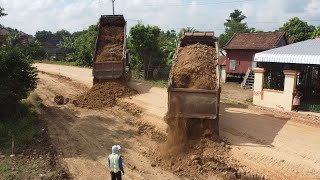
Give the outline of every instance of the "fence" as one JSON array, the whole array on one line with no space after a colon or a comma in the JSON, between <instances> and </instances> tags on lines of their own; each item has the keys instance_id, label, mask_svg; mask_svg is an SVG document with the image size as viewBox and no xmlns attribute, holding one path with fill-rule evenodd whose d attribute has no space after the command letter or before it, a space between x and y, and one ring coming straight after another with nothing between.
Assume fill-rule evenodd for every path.
<instances>
[{"instance_id":1,"label":"fence","mask_svg":"<svg viewBox=\"0 0 320 180\"><path fill-rule=\"evenodd\" d=\"M284 82L285 76L282 70L268 70L270 71L266 71L264 75L264 81L263 88L266 89L270 89L282 91L284 90Z\"/></svg>"}]
</instances>

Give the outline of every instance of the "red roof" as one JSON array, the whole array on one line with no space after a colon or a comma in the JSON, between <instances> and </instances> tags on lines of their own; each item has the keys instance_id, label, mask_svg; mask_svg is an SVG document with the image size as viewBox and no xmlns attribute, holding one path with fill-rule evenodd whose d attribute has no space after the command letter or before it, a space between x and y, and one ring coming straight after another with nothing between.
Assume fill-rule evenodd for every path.
<instances>
[{"instance_id":1,"label":"red roof","mask_svg":"<svg viewBox=\"0 0 320 180\"><path fill-rule=\"evenodd\" d=\"M240 49L259 50L266 50L271 49L277 47L277 45L279 41L285 34L284 32L259 32L255 33L236 33L230 40L226 45L224 49Z\"/></svg>"}]
</instances>

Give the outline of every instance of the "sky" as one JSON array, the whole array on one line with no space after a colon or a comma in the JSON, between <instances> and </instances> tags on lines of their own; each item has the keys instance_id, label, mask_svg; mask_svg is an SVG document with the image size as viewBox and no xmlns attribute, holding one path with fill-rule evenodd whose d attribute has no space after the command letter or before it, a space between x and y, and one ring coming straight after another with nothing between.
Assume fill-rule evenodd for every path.
<instances>
[{"instance_id":1,"label":"sky","mask_svg":"<svg viewBox=\"0 0 320 180\"><path fill-rule=\"evenodd\" d=\"M292 17L298 17L312 25L320 26L320 0L115 0L115 14L123 14L128 22L129 28L140 22L144 24L155 25L159 26L163 30L174 30L178 31L184 27L192 27L197 30L206 31L215 31L217 36L224 31L224 23L230 14L235 8L240 10L248 17L244 21L248 23L249 27L255 27L257 30L270 31L276 30ZM16 28L29 34L34 35L37 31L44 30L49 30L53 32L63 29L73 32L86 29L90 25L97 23L101 15L105 15L112 14L112 4L111 0L0 0L0 6L3 7L8 15L0 18L0 24L9 27Z\"/></svg>"}]
</instances>

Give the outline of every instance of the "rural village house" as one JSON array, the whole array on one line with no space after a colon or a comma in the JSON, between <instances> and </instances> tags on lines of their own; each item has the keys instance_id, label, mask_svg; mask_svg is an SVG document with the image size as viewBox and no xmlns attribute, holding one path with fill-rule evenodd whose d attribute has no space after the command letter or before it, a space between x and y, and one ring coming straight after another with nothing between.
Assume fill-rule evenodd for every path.
<instances>
[{"instance_id":1,"label":"rural village house","mask_svg":"<svg viewBox=\"0 0 320 180\"><path fill-rule=\"evenodd\" d=\"M10 31L4 28L0 28L0 45L5 44L7 43L7 39L10 34ZM31 42L32 38L32 35L29 35L21 31L19 32L20 34L19 41L23 44L27 44Z\"/></svg>"},{"instance_id":2,"label":"rural village house","mask_svg":"<svg viewBox=\"0 0 320 180\"><path fill-rule=\"evenodd\" d=\"M253 58L256 53L267 50L283 46L292 43L292 39L289 40L286 36L284 32L257 32L255 33L235 33L233 37L229 41L224 48L226 51L226 56L225 65L226 73L232 75L239 76L241 77L246 74L247 71L253 67L255 67L255 63L253 63Z\"/></svg>"},{"instance_id":3,"label":"rural village house","mask_svg":"<svg viewBox=\"0 0 320 180\"><path fill-rule=\"evenodd\" d=\"M255 54L254 61L258 63L259 68L254 69L255 74L253 103L256 105L267 107L291 111L292 110L293 92L296 88L303 93L301 104L301 108L308 111L320 112L320 38L297 43L282 47L277 48Z\"/></svg>"}]
</instances>

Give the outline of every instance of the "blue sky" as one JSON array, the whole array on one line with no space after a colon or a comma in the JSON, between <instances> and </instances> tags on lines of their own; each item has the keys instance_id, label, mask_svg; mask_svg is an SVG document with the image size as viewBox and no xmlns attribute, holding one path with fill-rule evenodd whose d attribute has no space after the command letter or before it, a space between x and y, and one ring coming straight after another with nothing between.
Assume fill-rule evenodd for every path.
<instances>
[{"instance_id":1,"label":"blue sky","mask_svg":"<svg viewBox=\"0 0 320 180\"><path fill-rule=\"evenodd\" d=\"M198 30L206 30L215 31L217 35L224 31L223 24L233 10L238 9L242 11L247 17L246 21L250 27L266 31L274 30L293 17L297 17L313 25L320 26L320 0L116 0L115 5L116 14L124 14L128 22L129 28L140 21L145 24L157 25L162 29L167 30L171 29L178 30L184 27L193 27ZM0 19L0 24L16 28L33 35L36 31L43 30L49 30L54 32L61 29L65 29L72 32L85 29L90 25L96 23L102 14L112 14L111 0L11 0L0 0L0 6L4 7L9 15Z\"/></svg>"}]
</instances>

